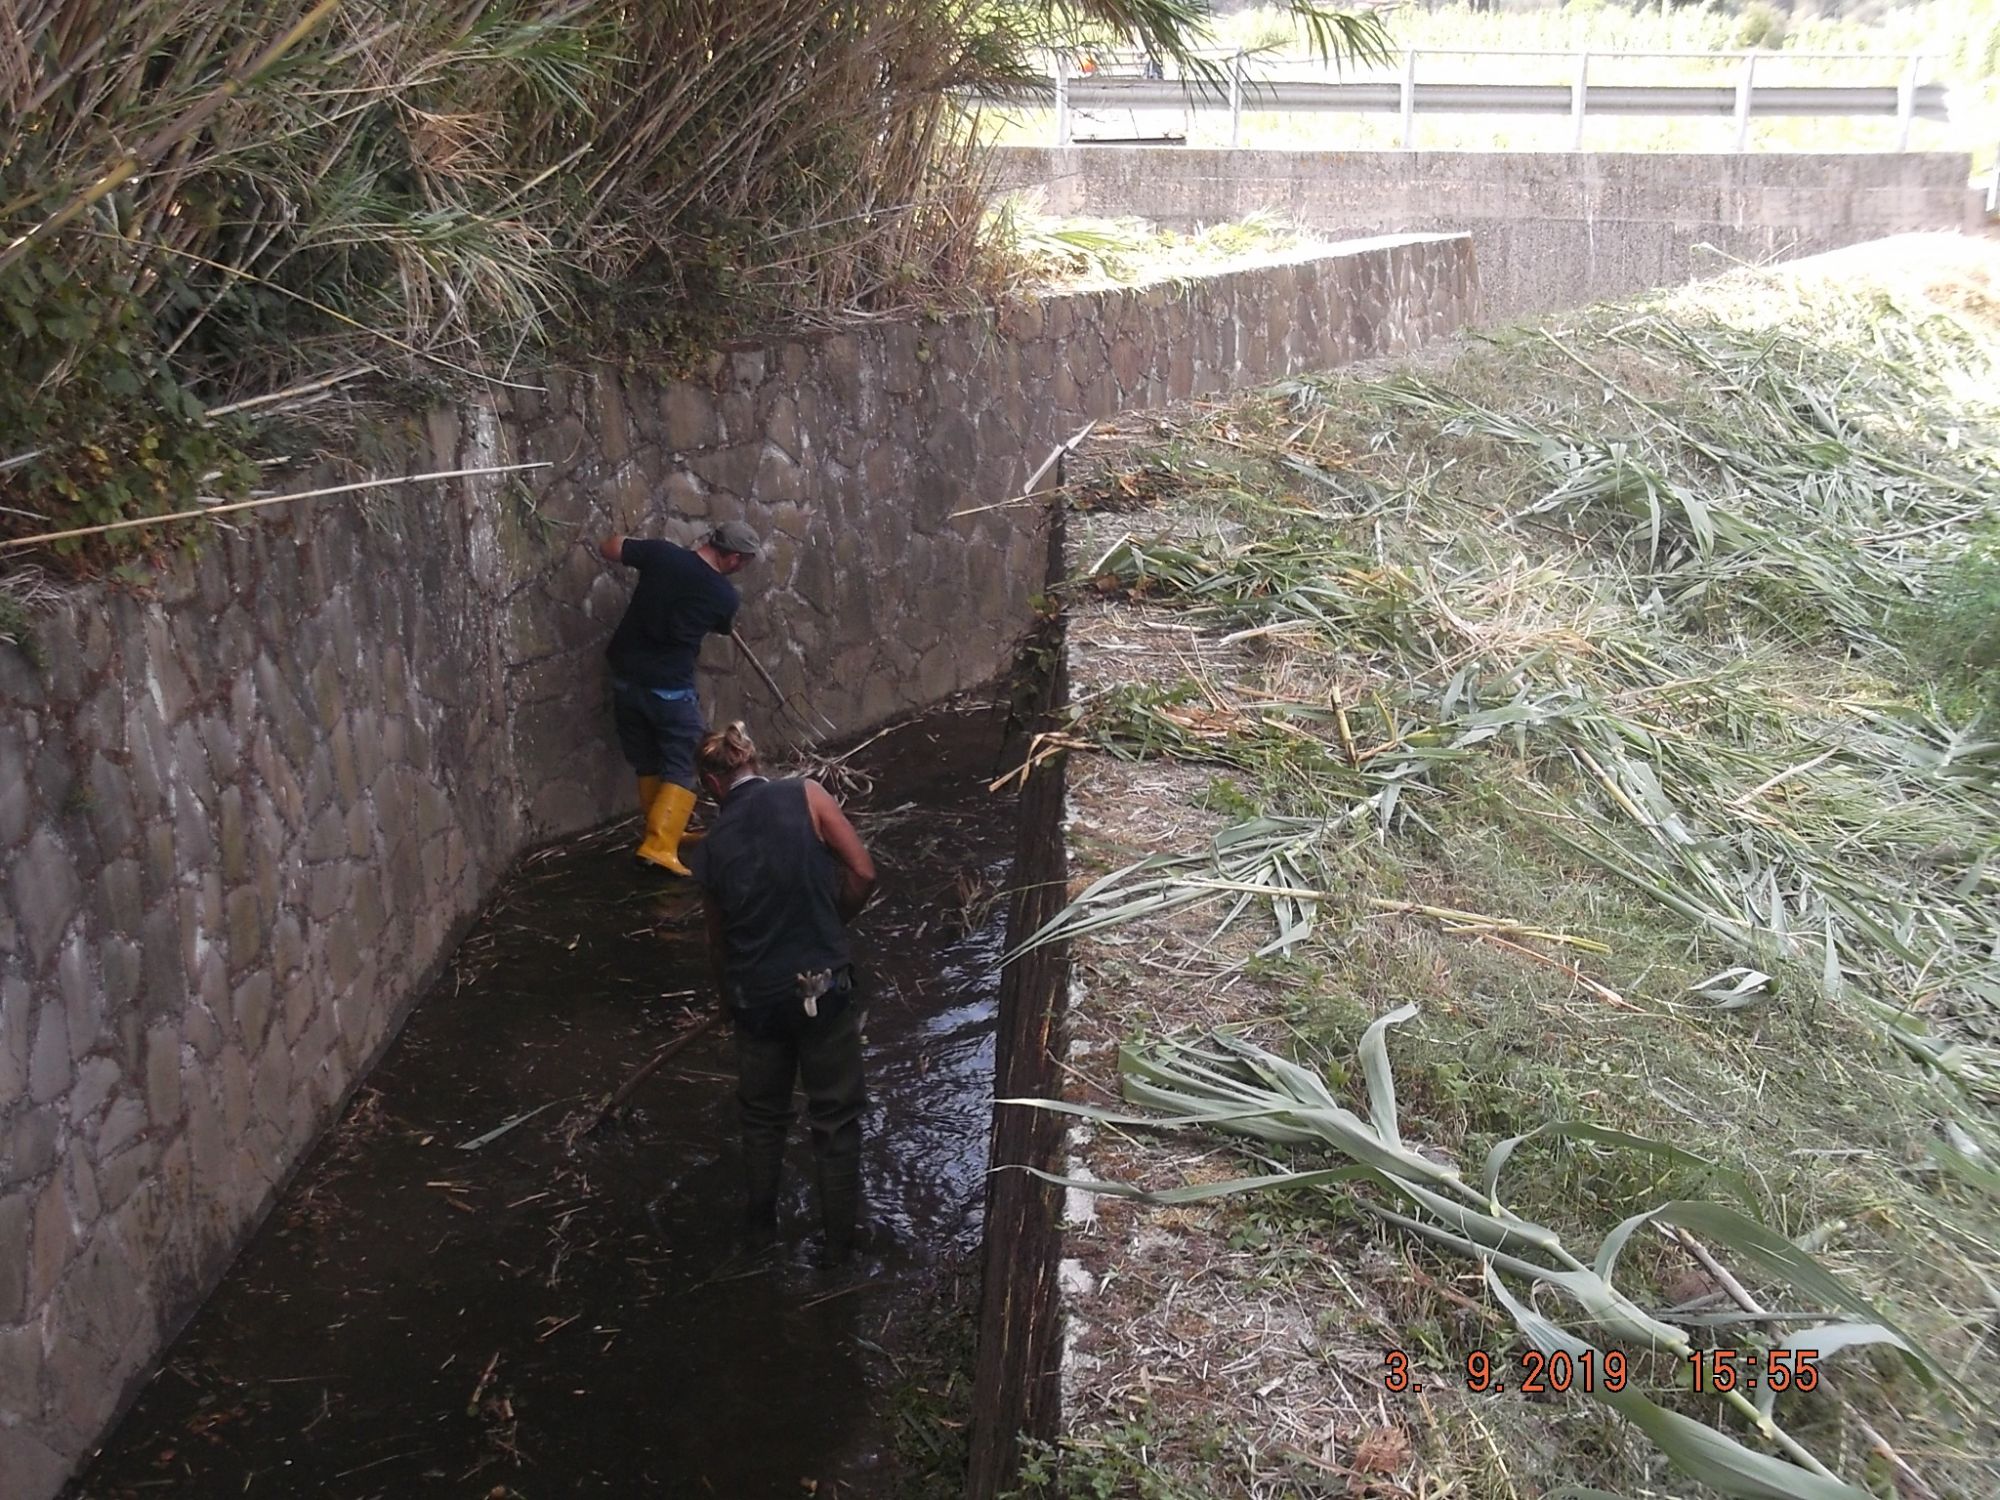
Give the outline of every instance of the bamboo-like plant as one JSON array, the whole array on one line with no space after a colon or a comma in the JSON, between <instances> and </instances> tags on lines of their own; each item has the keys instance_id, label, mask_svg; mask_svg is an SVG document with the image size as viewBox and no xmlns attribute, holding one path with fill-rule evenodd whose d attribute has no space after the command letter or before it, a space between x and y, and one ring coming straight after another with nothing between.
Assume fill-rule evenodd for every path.
<instances>
[{"instance_id":1,"label":"bamboo-like plant","mask_svg":"<svg viewBox=\"0 0 2000 1500\"><path fill-rule=\"evenodd\" d=\"M15 378L0 396L0 528L178 509L235 469L203 406L304 383L359 364L432 382L504 377L528 349L558 335L585 346L616 333L654 365L685 355L691 344L751 328L822 322L982 297L1004 283L966 94L1026 82L1043 50L1110 33L1136 38L1199 80L1207 5L1191 0L930 0L841 8L807 0L667 0L639 7L606 0L244 0L0 0L0 350ZM1317 43L1332 56L1379 55L1382 23L1294 1Z\"/></svg>"}]
</instances>

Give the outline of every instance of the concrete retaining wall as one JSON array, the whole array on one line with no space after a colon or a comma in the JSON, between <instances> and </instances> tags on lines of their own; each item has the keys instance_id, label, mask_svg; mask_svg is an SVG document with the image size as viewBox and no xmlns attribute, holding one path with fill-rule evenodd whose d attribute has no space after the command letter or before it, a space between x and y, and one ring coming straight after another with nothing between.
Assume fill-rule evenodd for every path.
<instances>
[{"instance_id":1,"label":"concrete retaining wall","mask_svg":"<svg viewBox=\"0 0 2000 1500\"><path fill-rule=\"evenodd\" d=\"M1977 207L1963 154L1752 154L1240 151L1076 146L1066 149L1012 148L998 152L997 181L1002 188L1039 187L1050 212L1113 217L1135 215L1181 230L1269 212L1336 237L1424 231L1468 232L1475 240L1486 312L1506 319L1614 298L1719 272L1734 263L1793 258L1903 232L1965 228Z\"/></svg>"},{"instance_id":2,"label":"concrete retaining wall","mask_svg":"<svg viewBox=\"0 0 2000 1500\"><path fill-rule=\"evenodd\" d=\"M600 650L626 599L623 571L599 563L588 542L608 530L687 537L718 518L745 517L770 539L769 559L742 574L745 634L785 687L850 731L989 678L1007 665L1047 566L1041 509L1026 504L955 514L1010 497L1057 442L1091 418L1414 346L1470 319L1477 293L1466 239L1412 238L1170 286L1070 296L1006 310L737 348L714 358L700 380L660 383L599 370L549 372L542 389L412 423L377 443L422 470L548 458L528 481L457 481L289 508L215 540L145 594L94 586L36 626L31 652L0 645L0 1490L11 1500L53 1495L214 1280L390 1037L468 919L521 850L627 810L632 785L611 741ZM709 714L779 731L760 684L718 644L703 682Z\"/></svg>"}]
</instances>

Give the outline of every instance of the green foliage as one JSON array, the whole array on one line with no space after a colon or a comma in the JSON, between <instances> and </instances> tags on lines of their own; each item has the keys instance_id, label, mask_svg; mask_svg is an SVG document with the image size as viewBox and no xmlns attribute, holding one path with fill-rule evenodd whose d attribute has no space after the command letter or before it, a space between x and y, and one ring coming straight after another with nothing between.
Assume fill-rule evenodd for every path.
<instances>
[{"instance_id":1,"label":"green foliage","mask_svg":"<svg viewBox=\"0 0 2000 1500\"><path fill-rule=\"evenodd\" d=\"M1984 713L1987 727L2000 733L2000 533L1989 528L1974 537L1961 557L1939 571L1923 598L1902 610L1900 620L1906 644L1919 668L1935 678L1961 711Z\"/></svg>"},{"instance_id":2,"label":"green foliage","mask_svg":"<svg viewBox=\"0 0 2000 1500\"><path fill-rule=\"evenodd\" d=\"M1235 780L1219 775L1212 778L1203 791L1201 800L1204 807L1227 816L1233 821L1239 821L1261 810L1261 804L1244 792Z\"/></svg>"},{"instance_id":3,"label":"green foliage","mask_svg":"<svg viewBox=\"0 0 2000 1500\"><path fill-rule=\"evenodd\" d=\"M1192 234L1164 229L1140 219L1058 218L1032 213L1011 197L992 211L990 227L994 243L1012 258L1017 276L1045 284L1101 283L1136 284L1184 277L1246 259L1302 250L1321 241L1271 214L1254 214L1238 222L1208 226Z\"/></svg>"},{"instance_id":4,"label":"green foliage","mask_svg":"<svg viewBox=\"0 0 2000 1500\"><path fill-rule=\"evenodd\" d=\"M39 245L0 271L0 307L8 326L9 378L0 381L0 428L20 449L0 454L0 535L23 535L59 527L94 525L190 507L201 493L226 497L245 488L254 472L233 440L231 429L208 421L202 404L172 370L150 337L130 281L97 264L75 269ZM142 544L140 533L113 534L100 545L115 553ZM75 559L87 543L68 538L51 545L57 555Z\"/></svg>"},{"instance_id":5,"label":"green foliage","mask_svg":"<svg viewBox=\"0 0 2000 1500\"><path fill-rule=\"evenodd\" d=\"M1524 1494L1520 1473L1557 1473L1626 1493L1666 1492L1649 1441L1724 1494L1854 1493L1811 1481L1814 1462L1883 1493L1858 1435L1871 1423L1944 1495L1992 1493L1992 1415L1937 1373L1978 1368L1980 1331L1963 1320L1993 1284L2000 1127L2000 988L1994 985L2000 758L1964 683L1993 657L2000 327L1986 250L1937 242L1831 268L1749 274L1475 340L1405 371L1305 378L1188 418L1159 418L1143 519L1092 511L1076 520L1103 659L1078 659L1079 733L1113 756L1186 763L1143 778L1198 787L1221 820L1176 816L1174 843L1130 837L1048 930L1078 934L1097 990L1120 955L1170 952L1191 993L1182 1015L1240 1020L1242 1032L1135 1043L1121 1062L1127 1098L1165 1119L1250 1135L1243 1181L1196 1180L1140 1223L1196 1238L1234 1297L1277 1277L1291 1305L1343 1299L1446 1379L1472 1344L1500 1355L1490 1314L1538 1344L1557 1321L1601 1346L1640 1313L1692 1343L1760 1344L1768 1327L1691 1278L1685 1229L1773 1307L1847 1313L1832 1391L1776 1404L1789 1445L1741 1408L1711 1429L1716 1409L1674 1394L1674 1367L1649 1370L1644 1401L1589 1419L1522 1403L1439 1417L1446 1457L1421 1478L1471 1493ZM1154 1183L1192 1155L1184 1142L1141 1153L1113 1129L1080 1155L1098 1173ZM1833 1292L1797 1251L1822 1259L1937 1359L1919 1371L1878 1351L1880 1317ZM1544 1287L1540 1306L1427 1293L1464 1275L1459 1256ZM1768 1229L1687 1205L1733 1175L1750 1183ZM1418 1001L1425 1024L1399 1032L1393 1075L1372 1024ZM1123 776L1103 765L1090 778L1094 825ZM1176 645L1133 658L1157 632L1123 616L1174 620ZM1632 1141L1672 1142L1725 1168L1720 1176ZM1514 1156L1504 1193L1470 1167L1495 1153ZM1176 1007L1146 993L1149 1032L1172 1027ZM1514 1480L1471 1479L1483 1450ZM1604 1283L1573 1275L1542 1231ZM1105 989L1102 1017L1141 997ZM1115 948L1089 935L1131 922Z\"/></svg>"}]
</instances>

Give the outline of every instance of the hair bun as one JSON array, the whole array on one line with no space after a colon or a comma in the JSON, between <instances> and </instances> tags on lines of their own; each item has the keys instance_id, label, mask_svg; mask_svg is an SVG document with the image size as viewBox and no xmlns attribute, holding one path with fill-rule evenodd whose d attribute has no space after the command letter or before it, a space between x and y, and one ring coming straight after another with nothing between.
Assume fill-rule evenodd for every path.
<instances>
[{"instance_id":1,"label":"hair bun","mask_svg":"<svg viewBox=\"0 0 2000 1500\"><path fill-rule=\"evenodd\" d=\"M696 756L698 768L705 774L728 777L756 765L758 758L757 747L749 735L744 721L730 721L723 730L707 734L699 745Z\"/></svg>"}]
</instances>

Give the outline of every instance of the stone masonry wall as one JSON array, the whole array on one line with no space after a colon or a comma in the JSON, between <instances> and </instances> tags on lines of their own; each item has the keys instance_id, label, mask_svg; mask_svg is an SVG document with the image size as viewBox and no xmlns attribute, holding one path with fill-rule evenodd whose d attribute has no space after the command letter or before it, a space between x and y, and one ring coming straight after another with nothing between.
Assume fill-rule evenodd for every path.
<instances>
[{"instance_id":1,"label":"stone masonry wall","mask_svg":"<svg viewBox=\"0 0 2000 1500\"><path fill-rule=\"evenodd\" d=\"M1004 504L1049 450L1088 419L1406 348L1454 330L1473 315L1475 287L1468 241L1443 237L1385 242L1170 286L1067 296L983 316L889 324L726 351L697 380L661 383L604 370L549 371L542 389L419 420L382 441L419 471L545 458L554 466L515 480L459 480L280 507L216 537L147 593L93 586L35 626L31 652L0 645L0 1488L9 1500L46 1500L103 1431L390 1038L466 922L523 849L627 811L633 785L612 744L601 653L629 586L589 545L606 531L688 537L719 518L745 518L769 539L768 558L741 574L744 633L783 685L849 732L990 678L1007 665L1046 567L1039 507ZM703 676L707 709L782 734L761 684L718 642Z\"/></svg>"},{"instance_id":2,"label":"stone masonry wall","mask_svg":"<svg viewBox=\"0 0 2000 1500\"><path fill-rule=\"evenodd\" d=\"M1040 188L1051 213L1144 217L1174 228L1236 221L1266 211L1334 237L1413 232L1467 232L1474 236L1486 312L1503 320L1628 295L1748 264L1804 256L1898 233L1966 227L1977 203L1969 190L1970 158L1958 153L1741 154L1200 150L1172 148L1074 147L1063 149L1013 148L997 153L999 186Z\"/></svg>"}]
</instances>

